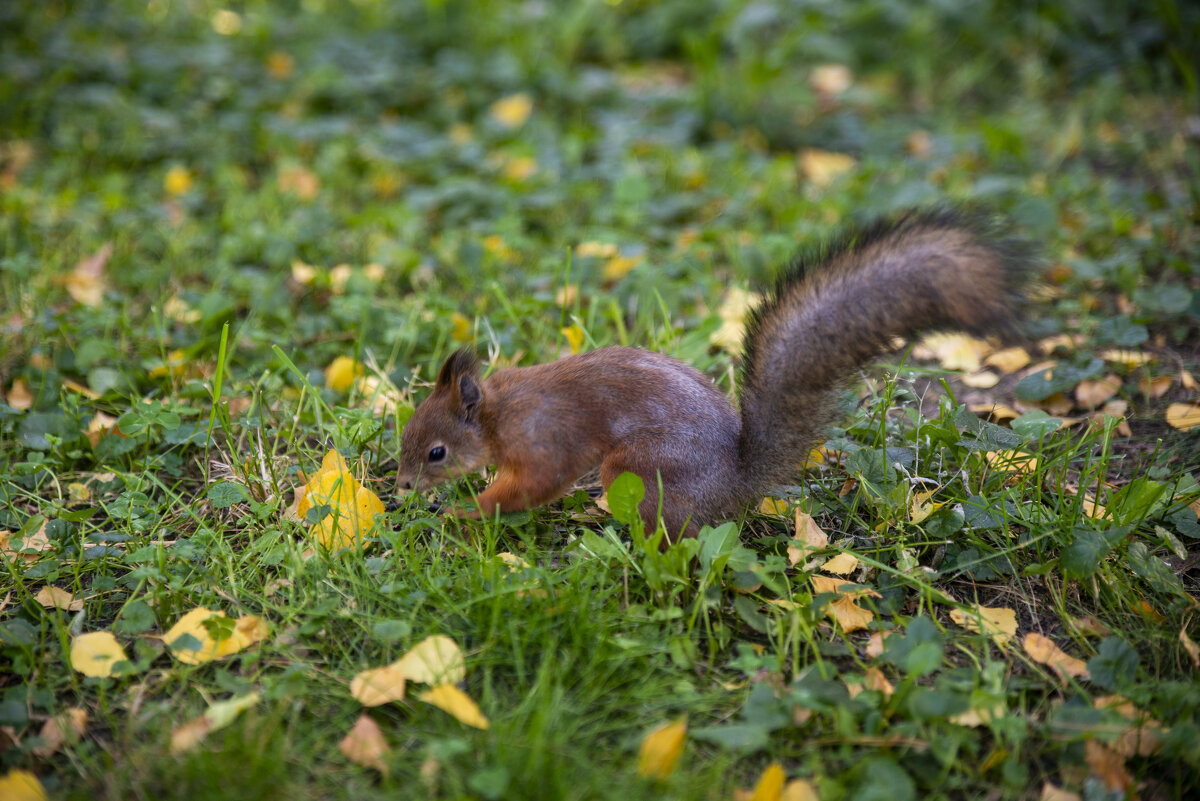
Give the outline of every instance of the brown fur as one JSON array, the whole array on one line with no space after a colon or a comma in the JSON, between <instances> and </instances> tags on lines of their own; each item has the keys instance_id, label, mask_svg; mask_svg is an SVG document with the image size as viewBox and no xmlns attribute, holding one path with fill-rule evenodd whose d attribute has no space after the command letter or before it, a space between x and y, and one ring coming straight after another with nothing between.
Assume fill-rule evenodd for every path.
<instances>
[{"instance_id":1,"label":"brown fur","mask_svg":"<svg viewBox=\"0 0 1200 801\"><path fill-rule=\"evenodd\" d=\"M981 217L943 211L902 217L851 236L794 264L751 320L741 376L740 415L706 376L670 357L633 348L609 347L536 366L501 370L482 382L474 355L459 350L444 363L432 394L420 405L403 431L398 486L421 491L493 463L497 478L478 498L480 513L510 512L537 506L562 495L582 475L598 467L605 488L625 470L641 475L648 493L639 510L652 528L660 510L671 539L691 534L776 485L790 481L829 417L829 394L861 364L887 350L894 338L936 328L959 328L977 333L1008 329L1030 262L1027 248L993 230ZM431 462L430 452L444 446L446 457Z\"/></svg>"}]
</instances>

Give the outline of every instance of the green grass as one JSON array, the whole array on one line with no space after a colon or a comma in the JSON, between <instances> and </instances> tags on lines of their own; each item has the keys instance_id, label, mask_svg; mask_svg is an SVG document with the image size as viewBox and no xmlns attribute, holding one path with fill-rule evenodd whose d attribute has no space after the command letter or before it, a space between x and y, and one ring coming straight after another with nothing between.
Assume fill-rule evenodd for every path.
<instances>
[{"instance_id":1,"label":"green grass","mask_svg":"<svg viewBox=\"0 0 1200 801\"><path fill-rule=\"evenodd\" d=\"M1200 163L1195 137L1197 12L1186 4L997 4L709 2L458 2L18 3L0 8L0 527L16 542L41 530L50 546L23 559L0 554L0 771L31 770L54 798L731 798L775 761L830 799L1040 797L1046 781L1089 799L1124 797L1103 782L1103 746L1117 753L1141 798L1184 798L1200 789L1200 684L1179 632L1196 639L1198 435L1165 424L1167 404L1197 402L1181 371L1200 375ZM471 341L490 364L545 362L569 348L563 329L578 327L584 348L627 343L675 354L731 391L732 357L710 344L727 286L761 287L802 243L896 209L945 201L979 201L1008 216L1048 257L1025 328L1031 354L1056 362L1053 378L1005 376L995 389L973 390L929 362L890 363L842 398L827 462L781 492L786 514L751 513L663 554L581 493L549 508L479 523L439 518L422 498L401 498L363 552L313 555L304 527L284 512L331 447L387 502L403 423L450 350ZM369 710L390 743L389 775L349 762L336 747L363 710L348 691L355 673L392 662L429 634L450 635L466 652L466 690L492 722L480 732L413 698ZM833 599L787 560L796 506L814 515L831 544L806 558L854 554L870 630L846 634L824 614ZM196 605L267 620L266 641L225 660L190 667L172 658L159 636ZM1079 381L1116 374L1132 435L1101 419L1056 430L1035 412L996 426L966 409L982 401L1043 407L1064 391L1068 416L1085 416L1072 393ZM650 728L686 716L690 734L677 770L661 785L637 778L637 747ZM262 700L187 754L170 753L171 731L215 702L253 691ZM133 666L111 679L84 678L67 658L75 634L113 631ZM322 371L339 355L363 361L398 405L376 415L370 392L331 390ZM977 604L1014 609L1019 633L1005 647L950 622L950 612ZM1027 633L1040 633L1089 666L1090 678L1060 678L1021 647ZM1132 754L1126 719L1097 700L1117 693L1154 720L1160 744ZM46 755L39 733L47 719L72 707L89 712L83 738ZM854 167L825 186L804 177L797 156L811 148L853 156ZM101 297L83 304L67 276L110 242ZM851 87L830 98L809 81L823 63L850 67ZM521 93L533 101L528 120L510 128L492 114L496 101ZM985 455L1015 448L1039 458L1033 472L1002 471ZM46 609L35 598L48 585L84 600L80 611ZM97 412L119 419L122 436L87 437ZM1104 359L1116 347L1155 357L1142 368ZM1073 345L1043 354L1036 343L1058 333L1077 336ZM435 494L451 504L484 486L476 481ZM1140 379L1172 377L1161 398L1142 393ZM934 511L913 515L913 494L930 490ZM975 727L957 717L967 709L999 711ZM1084 493L1097 494L1109 517L1088 516ZM846 689L882 675L895 691ZM882 655L867 647L871 632L891 632ZM1109 634L1088 633L1085 615L1102 620ZM500 553L516 553L529 567L509 569ZM581 243L616 246L599 257Z\"/></svg>"}]
</instances>

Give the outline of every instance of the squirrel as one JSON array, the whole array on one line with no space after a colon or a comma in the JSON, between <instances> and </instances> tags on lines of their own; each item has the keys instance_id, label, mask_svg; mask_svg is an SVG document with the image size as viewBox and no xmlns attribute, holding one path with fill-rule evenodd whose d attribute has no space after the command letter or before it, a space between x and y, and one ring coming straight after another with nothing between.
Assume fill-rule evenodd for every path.
<instances>
[{"instance_id":1,"label":"squirrel","mask_svg":"<svg viewBox=\"0 0 1200 801\"><path fill-rule=\"evenodd\" d=\"M667 534L662 546L740 509L774 487L792 483L831 415L833 391L847 383L856 368L894 347L895 338L938 329L957 329L980 335L1012 332L1033 261L1032 248L982 213L945 208L904 214L843 235L802 255L784 272L748 321L738 379L737 410L706 375L670 356L631 347L607 347L533 366L501 369L483 380L475 353L462 348L441 365L432 393L417 408L402 432L397 487L402 490L423 491L494 464L495 480L477 496L477 508L457 512L472 517L514 512L542 505L564 494L577 479L598 467L605 489L626 470L643 478L647 492L638 510L652 532L661 513Z\"/></svg>"}]
</instances>

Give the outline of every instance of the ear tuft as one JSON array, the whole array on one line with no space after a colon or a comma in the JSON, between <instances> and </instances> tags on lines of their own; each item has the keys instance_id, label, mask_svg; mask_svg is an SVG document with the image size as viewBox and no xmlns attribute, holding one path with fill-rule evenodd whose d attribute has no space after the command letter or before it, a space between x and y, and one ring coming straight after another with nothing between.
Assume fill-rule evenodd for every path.
<instances>
[{"instance_id":1,"label":"ear tuft","mask_svg":"<svg viewBox=\"0 0 1200 801\"><path fill-rule=\"evenodd\" d=\"M464 376L471 377L477 381L480 373L479 362L474 352L466 348L460 348L448 357L440 369L436 384L438 388L450 389L458 383L458 379Z\"/></svg>"}]
</instances>

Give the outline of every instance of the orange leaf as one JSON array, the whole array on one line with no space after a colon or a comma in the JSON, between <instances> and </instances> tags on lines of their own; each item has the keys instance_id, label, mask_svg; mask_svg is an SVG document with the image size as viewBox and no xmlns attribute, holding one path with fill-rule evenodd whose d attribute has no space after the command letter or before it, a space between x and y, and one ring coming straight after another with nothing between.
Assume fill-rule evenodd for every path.
<instances>
[{"instance_id":1,"label":"orange leaf","mask_svg":"<svg viewBox=\"0 0 1200 801\"><path fill-rule=\"evenodd\" d=\"M1023 642L1024 651L1035 661L1046 665L1055 671L1065 684L1067 675L1086 679L1089 675L1086 663L1065 653L1051 639L1032 631L1026 635Z\"/></svg>"},{"instance_id":2,"label":"orange leaf","mask_svg":"<svg viewBox=\"0 0 1200 801\"><path fill-rule=\"evenodd\" d=\"M390 772L386 760L391 751L380 728L369 715L363 714L357 720L349 732L339 743L339 750L349 759L358 764L378 770L386 776Z\"/></svg>"},{"instance_id":3,"label":"orange leaf","mask_svg":"<svg viewBox=\"0 0 1200 801\"><path fill-rule=\"evenodd\" d=\"M686 738L687 727L686 718L675 722L664 724L652 730L644 737L639 749L637 773L640 777L664 780L673 770L683 749Z\"/></svg>"}]
</instances>

